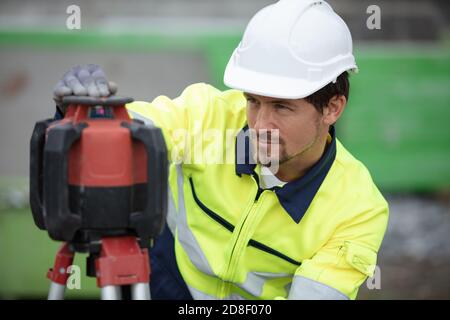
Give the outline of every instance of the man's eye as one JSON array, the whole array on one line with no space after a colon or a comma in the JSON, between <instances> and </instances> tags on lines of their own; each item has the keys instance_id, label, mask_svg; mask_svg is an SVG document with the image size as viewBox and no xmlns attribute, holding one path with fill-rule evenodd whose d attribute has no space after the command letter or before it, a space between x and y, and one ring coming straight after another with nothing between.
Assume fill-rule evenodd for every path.
<instances>
[{"instance_id":1,"label":"man's eye","mask_svg":"<svg viewBox=\"0 0 450 320\"><path fill-rule=\"evenodd\" d=\"M274 107L278 110L292 110L287 106L279 104L275 104Z\"/></svg>"},{"instance_id":2,"label":"man's eye","mask_svg":"<svg viewBox=\"0 0 450 320\"><path fill-rule=\"evenodd\" d=\"M257 106L257 101L253 98L247 98L247 103L248 105L253 107L256 106Z\"/></svg>"}]
</instances>

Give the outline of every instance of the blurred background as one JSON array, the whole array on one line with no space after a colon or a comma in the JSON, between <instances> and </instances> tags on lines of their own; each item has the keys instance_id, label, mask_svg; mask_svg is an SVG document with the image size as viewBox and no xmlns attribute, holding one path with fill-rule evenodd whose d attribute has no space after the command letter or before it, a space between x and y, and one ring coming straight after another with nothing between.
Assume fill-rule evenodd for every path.
<instances>
[{"instance_id":1,"label":"blurred background","mask_svg":"<svg viewBox=\"0 0 450 320\"><path fill-rule=\"evenodd\" d=\"M45 298L48 289L47 270L52 264L58 244L34 226L28 202L29 140L36 121L53 116L55 108L52 99L53 86L66 70L75 64L94 63L102 66L110 79L119 83L119 93L148 101L161 94L176 97L189 83L206 82L225 90L222 80L223 70L249 19L262 7L273 2L266 0L192 0L64 1L0 0L0 298ZM338 136L347 148L369 168L375 181L390 204L390 223L379 256L381 288L371 290L363 283L358 299L450 299L450 77L450 2L445 0L391 0L387 1L329 0L331 4L347 23L354 37L354 49L360 73L352 76L349 104L337 127ZM69 290L68 297L96 298L100 295L93 278L82 278L82 290ZM81 30L66 29L67 7L74 4L81 8ZM369 30L366 25L368 5L377 5L381 10L381 29ZM85 270L85 257L79 255L75 262Z\"/></svg>"}]
</instances>

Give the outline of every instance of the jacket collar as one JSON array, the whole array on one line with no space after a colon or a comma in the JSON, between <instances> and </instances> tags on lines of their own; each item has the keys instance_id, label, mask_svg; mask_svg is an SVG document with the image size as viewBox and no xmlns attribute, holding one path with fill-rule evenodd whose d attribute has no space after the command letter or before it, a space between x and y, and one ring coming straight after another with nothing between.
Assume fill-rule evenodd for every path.
<instances>
[{"instance_id":1,"label":"jacket collar","mask_svg":"<svg viewBox=\"0 0 450 320\"><path fill-rule=\"evenodd\" d=\"M307 173L298 179L287 183L282 187L276 187L272 188L275 192L282 206L295 222L299 223L309 207L332 165L336 156L336 143L335 130L334 126L330 126L329 133L331 137L331 142L327 144L326 148L322 156L307 172ZM241 176L244 174L256 176L255 168L256 164L251 156L251 145L249 139L248 124L237 135L235 147L236 154L235 163L236 175Z\"/></svg>"}]
</instances>

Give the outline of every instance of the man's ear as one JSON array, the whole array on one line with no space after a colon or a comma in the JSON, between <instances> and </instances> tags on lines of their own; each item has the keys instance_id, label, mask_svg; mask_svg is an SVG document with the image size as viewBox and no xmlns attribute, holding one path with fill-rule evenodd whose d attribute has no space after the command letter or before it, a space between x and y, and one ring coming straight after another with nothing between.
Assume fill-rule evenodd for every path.
<instances>
[{"instance_id":1,"label":"man's ear","mask_svg":"<svg viewBox=\"0 0 450 320\"><path fill-rule=\"evenodd\" d=\"M334 124L340 117L344 110L347 103L347 100L344 95L334 95L329 101L327 106L323 108L323 120L325 124L330 125Z\"/></svg>"}]
</instances>

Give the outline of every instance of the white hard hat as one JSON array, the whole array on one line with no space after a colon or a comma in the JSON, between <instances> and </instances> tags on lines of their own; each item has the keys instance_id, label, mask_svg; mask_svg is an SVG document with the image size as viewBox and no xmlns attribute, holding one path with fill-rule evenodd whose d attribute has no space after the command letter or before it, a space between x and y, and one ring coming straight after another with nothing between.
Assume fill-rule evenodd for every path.
<instances>
[{"instance_id":1,"label":"white hard hat","mask_svg":"<svg viewBox=\"0 0 450 320\"><path fill-rule=\"evenodd\" d=\"M255 94L278 98L293 99L303 98L317 91L336 79L343 71L358 70L352 52L352 40L350 32L346 24L325 1L303 0L282 0L260 10L250 21L240 43L233 53L227 65L224 76L224 82L228 87Z\"/></svg>"}]
</instances>

